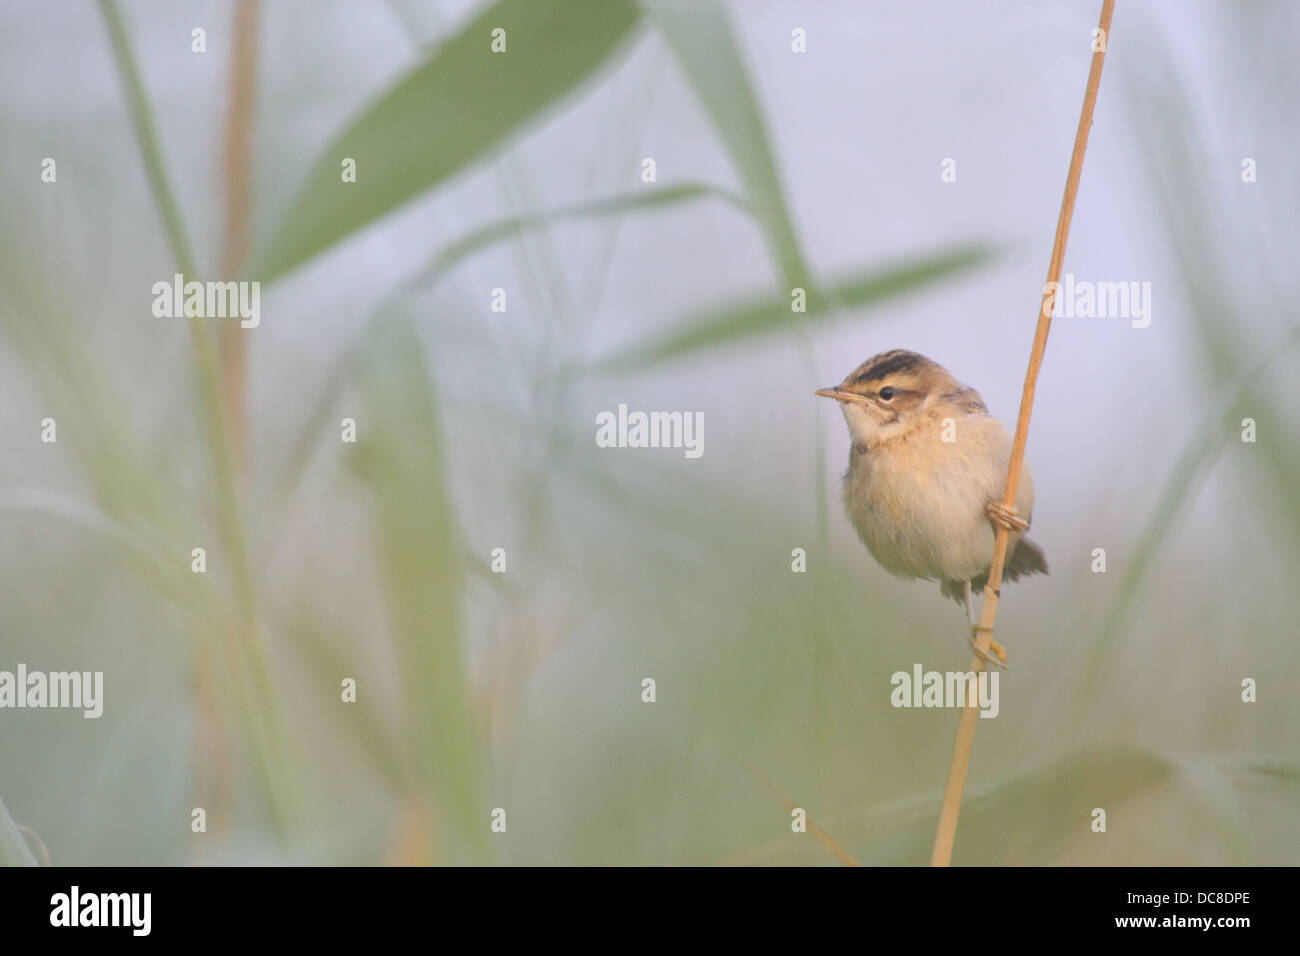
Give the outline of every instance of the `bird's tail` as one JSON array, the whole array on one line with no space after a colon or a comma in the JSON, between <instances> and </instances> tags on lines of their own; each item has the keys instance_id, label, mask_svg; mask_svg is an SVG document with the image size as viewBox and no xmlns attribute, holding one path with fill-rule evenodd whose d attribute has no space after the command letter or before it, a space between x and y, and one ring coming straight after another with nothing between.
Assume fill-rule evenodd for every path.
<instances>
[{"instance_id":1,"label":"bird's tail","mask_svg":"<svg viewBox=\"0 0 1300 956\"><path fill-rule=\"evenodd\" d=\"M1024 576L1034 574L1048 574L1049 572L1044 552L1038 545L1026 538L1022 538L1006 562L1003 573L1003 581L1015 581ZM964 603L964 582L952 580L941 580L940 584L941 592L960 604ZM985 587L988 579L987 572L974 577L971 581L972 592L977 593Z\"/></svg>"},{"instance_id":2,"label":"bird's tail","mask_svg":"<svg viewBox=\"0 0 1300 956\"><path fill-rule=\"evenodd\" d=\"M1004 579L1012 581L1016 581L1022 576L1033 574L1048 574L1049 571L1043 549L1027 538L1022 538L1007 562L1004 571Z\"/></svg>"}]
</instances>

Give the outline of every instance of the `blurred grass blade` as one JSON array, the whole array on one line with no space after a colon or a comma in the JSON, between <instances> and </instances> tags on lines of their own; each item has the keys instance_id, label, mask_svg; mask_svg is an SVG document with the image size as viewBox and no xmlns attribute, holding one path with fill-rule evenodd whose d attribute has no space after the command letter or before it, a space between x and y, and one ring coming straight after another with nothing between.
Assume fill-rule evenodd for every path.
<instances>
[{"instance_id":1,"label":"blurred grass blade","mask_svg":"<svg viewBox=\"0 0 1300 956\"><path fill-rule=\"evenodd\" d=\"M1096 636L1088 646L1087 654L1075 683L1069 711L1072 720L1080 720L1088 701L1097 698L1094 686L1105 662L1109 660L1127 613L1137 597L1159 550L1181 516L1187 515L1189 500L1231 439L1237 436L1241 418L1259 406L1265 385L1265 376L1273 362L1300 344L1300 325L1267 353L1267 358L1244 377L1218 423L1208 434L1202 424L1197 426L1174 467L1169 471L1169 478L1133 550Z\"/></svg>"},{"instance_id":2,"label":"blurred grass blade","mask_svg":"<svg viewBox=\"0 0 1300 956\"><path fill-rule=\"evenodd\" d=\"M20 829L9 815L2 799L0 799L0 866L37 866L37 860L23 837Z\"/></svg>"},{"instance_id":3,"label":"blurred grass blade","mask_svg":"<svg viewBox=\"0 0 1300 956\"><path fill-rule=\"evenodd\" d=\"M1244 804L1241 780L1234 780L1232 774L1206 760L1183 760L1179 768L1182 776L1207 812L1203 818L1209 825L1202 828L1214 831L1230 865L1244 865L1250 861L1251 828L1247 823L1250 819L1250 808ZM1293 788L1289 796L1293 798L1297 795ZM1248 770L1241 776L1249 776Z\"/></svg>"},{"instance_id":4,"label":"blurred grass blade","mask_svg":"<svg viewBox=\"0 0 1300 956\"><path fill-rule=\"evenodd\" d=\"M179 547L168 548L168 542L160 537L146 538L151 529L142 524L133 529L90 504L69 497L35 489L0 489L0 512L25 513L55 518L120 545L121 553L134 559L136 566L149 571L145 578L170 594L194 598L198 593L191 574L184 573L184 563L174 559L174 553L183 553Z\"/></svg>"},{"instance_id":5,"label":"blurred grass blade","mask_svg":"<svg viewBox=\"0 0 1300 956\"><path fill-rule=\"evenodd\" d=\"M0 333L21 359L27 376L59 422L67 418L79 424L59 437L72 451L88 488L88 504L33 489L7 488L0 503L5 510L42 512L120 537L141 560L135 567L146 572L149 584L165 592L190 595L199 590L192 574L177 567L173 559L193 522L193 505L166 471L151 458L151 449L135 434L135 426L116 412L128 403L111 370L95 358L80 335L72 308L41 288L42 268L28 249L16 249L0 259Z\"/></svg>"},{"instance_id":6,"label":"blurred grass blade","mask_svg":"<svg viewBox=\"0 0 1300 956\"><path fill-rule=\"evenodd\" d=\"M335 694L342 675L357 676L358 682L362 682L355 657L338 648L356 646L337 634L338 626L328 619L314 606L305 603L276 614L276 633L284 637L287 645L296 655L298 668L305 678ZM353 734L364 749L365 757L395 789L404 790L410 786L410 767L402 761L400 738L396 737L372 695L360 694L355 702L342 710L333 707L331 716Z\"/></svg>"},{"instance_id":7,"label":"blurred grass blade","mask_svg":"<svg viewBox=\"0 0 1300 956\"><path fill-rule=\"evenodd\" d=\"M1240 381L1246 374L1247 354L1252 345L1246 324L1224 320L1226 316L1259 315L1262 328L1287 328L1300 320L1291 286L1282 287L1258 245L1270 237L1237 225L1220 194L1204 185L1216 181L1203 160L1210 152L1200 140L1186 93L1173 82L1155 82L1144 76L1142 83L1131 83L1133 101L1141 108L1144 119L1135 126L1150 171L1151 189L1163 217L1173 258L1181 276L1206 381ZM1296 442L1260 441L1254 448L1265 467L1247 472L1284 511L1285 522L1276 523L1290 532L1294 544L1300 547L1300 486L1294 478L1300 471ZM1285 435L1294 431L1294 417L1289 414L1292 403L1279 395L1261 394L1257 412L1261 428ZM1163 78L1179 75L1167 61L1151 75Z\"/></svg>"},{"instance_id":8,"label":"blurred grass blade","mask_svg":"<svg viewBox=\"0 0 1300 956\"><path fill-rule=\"evenodd\" d=\"M1241 824L1253 812L1245 800L1252 795L1271 797L1281 806L1292 806L1300 789L1300 766L1289 760L1256 755L1227 762L1179 759L1142 748L1119 745L1074 753L1046 767L1025 773L991 789L972 792L967 799L954 860L957 864L1048 865L1061 862L1087 830L1091 809L1100 806L1113 815L1117 809L1166 785L1173 785L1207 811L1206 827L1218 838L1218 849L1239 864L1251 859L1253 830ZM857 856L867 865L914 864L924 860L933 834L934 802L925 806L913 801L901 806L895 831Z\"/></svg>"},{"instance_id":9,"label":"blurred grass blade","mask_svg":"<svg viewBox=\"0 0 1300 956\"><path fill-rule=\"evenodd\" d=\"M195 260L181 211L165 167L153 112L130 46L122 16L114 0L100 0L101 13L108 31L123 91L132 120L149 182L172 249L182 273L195 278Z\"/></svg>"},{"instance_id":10,"label":"blurred grass blade","mask_svg":"<svg viewBox=\"0 0 1300 956\"><path fill-rule=\"evenodd\" d=\"M426 267L407 284L408 288L434 282L463 260L491 245L558 222L604 217L639 210L649 210L707 198L723 199L743 211L747 208L745 200L726 190L706 184L688 183L660 188L652 191L614 196L569 205L543 212L506 218L479 228L439 251Z\"/></svg>"},{"instance_id":11,"label":"blurred grass blade","mask_svg":"<svg viewBox=\"0 0 1300 956\"><path fill-rule=\"evenodd\" d=\"M782 291L774 295L764 296L683 322L680 327L634 346L595 366L597 372L640 370L671 359L740 341L760 334L795 327L802 322L815 323L835 315L833 306L850 308L871 306L926 286L946 277L965 271L990 260L995 252L990 246L978 244L963 246L922 257L883 269L869 269L844 279L827 282L824 293L807 289L807 314L792 312L790 293Z\"/></svg>"},{"instance_id":12,"label":"blurred grass blade","mask_svg":"<svg viewBox=\"0 0 1300 956\"><path fill-rule=\"evenodd\" d=\"M763 113L742 54L721 0L640 0L648 19L664 38L730 156L778 269L781 289L787 296L794 288L802 288L809 297L826 293L835 310L844 308L836 289L827 289L810 273L785 197ZM829 507L825 483L814 480L825 472L825 442L822 416L812 417L812 456L808 462L814 481L819 547L824 548L828 543ZM808 376L814 374L809 328L816 317L809 313L787 313L783 316L800 332L799 346ZM813 708L818 715L817 740L824 741L825 698L820 684L812 690ZM814 629L811 635L816 654L823 654L825 635ZM723 326L702 329L702 333L728 335L739 328ZM739 323L751 322L754 316L737 316ZM815 578L815 587L824 587L824 577ZM681 345L692 348L689 338Z\"/></svg>"},{"instance_id":13,"label":"blurred grass blade","mask_svg":"<svg viewBox=\"0 0 1300 956\"><path fill-rule=\"evenodd\" d=\"M474 254L492 245L559 222L616 216L632 210L652 210L709 198L720 199L747 211L744 200L727 190L707 184L687 183L639 193L613 196L570 205L539 213L505 218L480 227L450 245L439 250L419 272L379 303L328 375L294 444L284 459L279 475L270 485L273 490L272 500L292 497L323 435L327 434L326 422L347 383L357 374L359 364L364 358L366 344L378 334L380 326L398 307L401 297L423 287L432 287L456 266Z\"/></svg>"},{"instance_id":14,"label":"blurred grass blade","mask_svg":"<svg viewBox=\"0 0 1300 956\"><path fill-rule=\"evenodd\" d=\"M377 561L386 592L389 627L400 672L399 684L413 773L436 812L436 823L425 861L452 862L484 862L489 808L481 804L479 750L461 641L460 597L462 590L461 548L444 479L443 451L434 395L423 360L422 345L407 325L389 327L375 340L359 384L367 416L360 423L357 470L372 494Z\"/></svg>"},{"instance_id":15,"label":"blurred grass blade","mask_svg":"<svg viewBox=\"0 0 1300 956\"><path fill-rule=\"evenodd\" d=\"M197 406L203 418L219 517L218 527L233 564L236 595L246 620L255 619L255 588L240 507L229 429L225 416L213 333L202 318L189 318L194 357L198 372L196 379ZM113 0L101 0L101 11L107 28L123 92L151 192L162 219L180 273L197 280L193 251L163 158L153 115L120 14Z\"/></svg>"},{"instance_id":16,"label":"blurred grass blade","mask_svg":"<svg viewBox=\"0 0 1300 956\"><path fill-rule=\"evenodd\" d=\"M663 35L735 163L754 212L762 226L787 288L809 287L808 271L787 207L759 105L750 84L744 60L722 6L717 0L640 0L648 18Z\"/></svg>"},{"instance_id":17,"label":"blurred grass blade","mask_svg":"<svg viewBox=\"0 0 1300 956\"><path fill-rule=\"evenodd\" d=\"M470 166L580 85L602 65L639 22L639 12L633 0L499 0L435 50L429 60L400 81L326 146L305 176L303 184L250 273L263 282L272 281L365 226ZM346 157L356 160L357 182L341 183L341 160ZM492 29L506 30L507 53L492 53Z\"/></svg>"},{"instance_id":18,"label":"blurred grass blade","mask_svg":"<svg viewBox=\"0 0 1300 956\"><path fill-rule=\"evenodd\" d=\"M1044 767L1026 772L990 790L973 790L965 801L953 864L1045 865L1058 861L1071 842L1087 832L1092 807L1103 806L1111 813L1127 802L1174 778L1179 768L1175 761L1151 751L1123 745L1075 753ZM857 856L866 865L920 865L926 861L933 836L937 798L923 814L917 814L901 829Z\"/></svg>"}]
</instances>

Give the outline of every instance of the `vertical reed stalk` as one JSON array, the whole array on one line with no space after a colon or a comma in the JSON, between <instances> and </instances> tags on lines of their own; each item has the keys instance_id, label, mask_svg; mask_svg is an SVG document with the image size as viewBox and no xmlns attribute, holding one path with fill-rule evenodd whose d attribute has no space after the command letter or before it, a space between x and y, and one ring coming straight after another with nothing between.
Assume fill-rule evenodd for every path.
<instances>
[{"instance_id":1,"label":"vertical reed stalk","mask_svg":"<svg viewBox=\"0 0 1300 956\"><path fill-rule=\"evenodd\" d=\"M1037 380L1045 352L1054 302L1054 290L1060 278L1070 225L1099 86L1106 46L1109 40L1114 0L1104 0L1099 25L1101 42L1094 51L1062 202L1047 279L1044 289L1013 443L1003 504L1012 508L1016 500ZM931 858L931 866L946 866L950 863L978 711L972 700L962 710ZM992 639L1008 538L1007 529L997 528L995 547L976 632L976 642L981 651L987 652ZM978 675L985 670L984 661L976 654L971 669Z\"/></svg>"},{"instance_id":2,"label":"vertical reed stalk","mask_svg":"<svg viewBox=\"0 0 1300 956\"><path fill-rule=\"evenodd\" d=\"M222 278L234 281L248 253L251 183L250 155L253 125L257 43L258 0L238 0L232 21L232 37L223 156L223 183L226 203L220 265ZM209 832L221 832L228 821L232 789L230 779L231 764L228 742L217 697L218 687L213 674L215 663L208 648L202 647L197 662L196 692L198 696L196 746L199 789L207 803ZM219 332L219 369L224 417L228 427L236 482L246 475L247 443L245 329L230 321ZM238 634L227 634L232 647L239 641Z\"/></svg>"},{"instance_id":3,"label":"vertical reed stalk","mask_svg":"<svg viewBox=\"0 0 1300 956\"><path fill-rule=\"evenodd\" d=\"M291 770L267 664L257 608L258 599L240 505L235 463L214 340L204 318L189 320L197 375L197 400L212 471L220 539L231 566L231 576L239 617L228 638L229 674L239 711L248 725L261 780L277 829L283 835L295 821L296 800ZM188 280L199 280L193 250L164 164L154 119L115 0L100 0L100 8L106 25L148 181L178 267Z\"/></svg>"},{"instance_id":4,"label":"vertical reed stalk","mask_svg":"<svg viewBox=\"0 0 1300 956\"><path fill-rule=\"evenodd\" d=\"M223 157L223 174L226 204L220 270L226 280L235 280L248 254L251 186L251 145L255 110L254 93L256 87L258 0L238 0L232 22L232 43ZM243 475L247 452L246 383L246 331L233 321L222 326L220 341L222 392L237 474Z\"/></svg>"}]
</instances>

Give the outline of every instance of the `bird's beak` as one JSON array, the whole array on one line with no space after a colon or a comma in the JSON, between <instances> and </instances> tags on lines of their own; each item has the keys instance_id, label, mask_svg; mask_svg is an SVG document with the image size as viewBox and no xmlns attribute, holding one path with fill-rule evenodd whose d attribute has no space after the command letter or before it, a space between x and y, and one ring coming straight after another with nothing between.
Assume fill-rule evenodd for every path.
<instances>
[{"instance_id":1,"label":"bird's beak","mask_svg":"<svg viewBox=\"0 0 1300 956\"><path fill-rule=\"evenodd\" d=\"M843 402L849 402L866 403L866 398L860 394L848 391L838 387L833 387L819 390L814 393L819 396L831 398Z\"/></svg>"}]
</instances>

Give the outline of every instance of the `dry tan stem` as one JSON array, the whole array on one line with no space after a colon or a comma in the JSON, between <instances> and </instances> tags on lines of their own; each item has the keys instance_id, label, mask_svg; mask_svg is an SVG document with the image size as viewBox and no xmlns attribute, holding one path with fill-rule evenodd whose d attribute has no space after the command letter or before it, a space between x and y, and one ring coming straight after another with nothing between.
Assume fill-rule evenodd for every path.
<instances>
[{"instance_id":1,"label":"dry tan stem","mask_svg":"<svg viewBox=\"0 0 1300 956\"><path fill-rule=\"evenodd\" d=\"M220 271L226 279L234 280L247 254L249 239L251 180L250 161L256 79L258 0L239 0L233 18L233 41L229 80L229 99L225 127L223 169L226 203ZM243 328L234 322L223 324L220 341L222 393L236 468L242 475L246 458L246 348Z\"/></svg>"},{"instance_id":2,"label":"dry tan stem","mask_svg":"<svg viewBox=\"0 0 1300 956\"><path fill-rule=\"evenodd\" d=\"M819 842L843 863L849 866L857 867L862 865L807 815L805 819L809 830ZM741 761L752 774L767 788L780 798L791 811L797 808L797 804L763 775L749 760L741 757Z\"/></svg>"},{"instance_id":3,"label":"dry tan stem","mask_svg":"<svg viewBox=\"0 0 1300 956\"><path fill-rule=\"evenodd\" d=\"M251 183L250 160L254 105L258 0L239 0L232 22L233 38L229 80L229 96L224 133L223 180L226 201L220 268L223 277L234 280L247 253ZM228 822L232 788L230 777L230 749L217 695L211 653L205 650L196 662L199 703L196 737L201 779L198 792L205 794L210 832L223 832ZM243 475L246 458L246 357L243 330L237 322L228 322L219 334L221 401L228 428L235 475ZM238 641L238 634L226 635L232 646Z\"/></svg>"},{"instance_id":4,"label":"dry tan stem","mask_svg":"<svg viewBox=\"0 0 1300 956\"><path fill-rule=\"evenodd\" d=\"M1037 379L1044 355L1051 322L1053 290L1060 279L1071 220L1100 81L1106 46L1109 40L1114 0L1104 0L1099 26L1102 41L1094 52L1059 216L1055 239L1024 387L1012 450L1003 504L1009 507L1015 503L1024 456ZM942 804L931 860L931 866L946 866L950 863L978 711L974 705L962 708L958 731ZM981 651L987 652L992 639L1008 538L1007 530L999 527L996 532L995 549L981 608L976 640ZM975 655L971 668L977 675L985 669L984 661Z\"/></svg>"}]
</instances>

